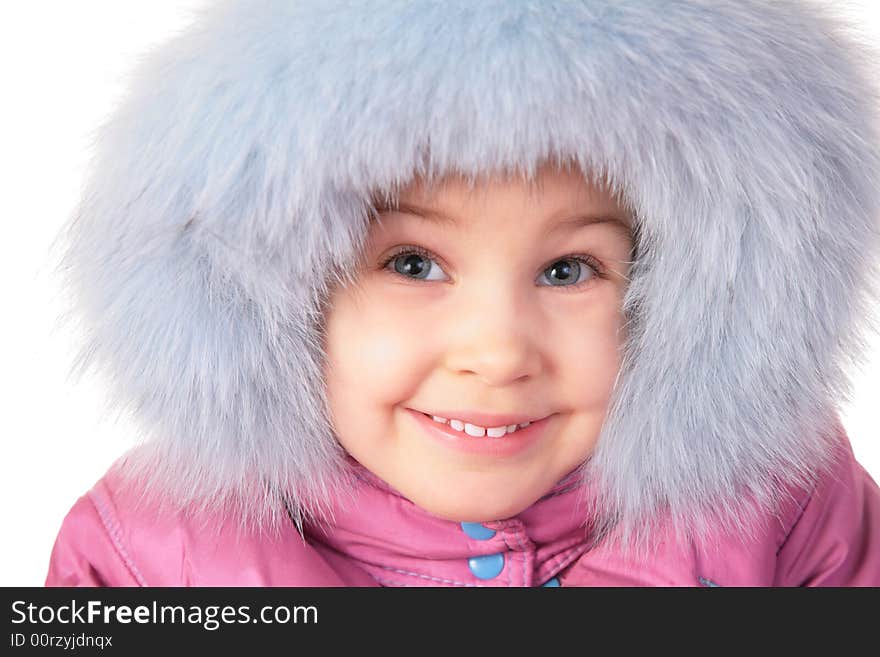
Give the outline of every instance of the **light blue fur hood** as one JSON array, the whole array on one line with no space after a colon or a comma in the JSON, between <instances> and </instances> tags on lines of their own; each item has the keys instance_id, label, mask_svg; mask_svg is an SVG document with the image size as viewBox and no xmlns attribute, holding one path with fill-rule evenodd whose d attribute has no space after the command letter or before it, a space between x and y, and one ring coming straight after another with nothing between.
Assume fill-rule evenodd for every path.
<instances>
[{"instance_id":1,"label":"light blue fur hood","mask_svg":"<svg viewBox=\"0 0 880 657\"><path fill-rule=\"evenodd\" d=\"M296 522L329 520L333 494L346 492L350 474L330 424L323 391L322 319L330 289L347 280L367 232L370 200L377 190L394 190L417 174L430 178L452 172L520 171L529 176L543 160L572 161L588 176L603 172L637 217L636 255L624 301L628 335L609 413L596 450L581 470L595 496L597 537L617 527L634 541L650 538L658 512L667 512L680 532L701 537L710 527L739 528L745 519L777 510L788 485L808 485L830 464L838 405L850 395L849 370L864 354L880 277L880 154L873 56L827 7L804 1L727 0L437 1L220 0L209 5L188 29L143 56L121 103L95 133L95 150L77 208L57 240L57 268L70 304L61 320L73 323L82 341L71 370L78 375L92 369L106 378L111 407L133 415L142 444L126 460L126 471L146 486L145 495L236 515L244 526L273 529L288 521L282 494Z\"/></svg>"}]
</instances>

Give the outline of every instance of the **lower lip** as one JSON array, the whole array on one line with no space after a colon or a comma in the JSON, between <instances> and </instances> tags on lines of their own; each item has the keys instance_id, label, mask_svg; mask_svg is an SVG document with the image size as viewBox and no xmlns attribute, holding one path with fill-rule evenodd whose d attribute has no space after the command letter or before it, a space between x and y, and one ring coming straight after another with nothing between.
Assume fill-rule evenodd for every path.
<instances>
[{"instance_id":1,"label":"lower lip","mask_svg":"<svg viewBox=\"0 0 880 657\"><path fill-rule=\"evenodd\" d=\"M552 415L531 423L528 427L518 429L499 438L495 438L487 436L478 437L472 436L462 431L457 431L446 424L438 423L423 413L410 409L406 409L429 436L446 446L462 452L502 457L517 454L536 442L544 435Z\"/></svg>"}]
</instances>

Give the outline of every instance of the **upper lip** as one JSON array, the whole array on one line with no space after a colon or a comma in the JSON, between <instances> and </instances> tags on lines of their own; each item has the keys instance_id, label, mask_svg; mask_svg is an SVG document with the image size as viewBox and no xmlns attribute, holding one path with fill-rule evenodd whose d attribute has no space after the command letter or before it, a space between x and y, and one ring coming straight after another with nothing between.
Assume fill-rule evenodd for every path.
<instances>
[{"instance_id":1,"label":"upper lip","mask_svg":"<svg viewBox=\"0 0 880 657\"><path fill-rule=\"evenodd\" d=\"M537 414L530 415L518 413L489 413L471 410L442 410L438 411L418 411L429 415L441 417L447 419L456 419L485 428L497 427L507 425L519 424L527 422L535 422L549 416L550 414L541 415Z\"/></svg>"}]
</instances>

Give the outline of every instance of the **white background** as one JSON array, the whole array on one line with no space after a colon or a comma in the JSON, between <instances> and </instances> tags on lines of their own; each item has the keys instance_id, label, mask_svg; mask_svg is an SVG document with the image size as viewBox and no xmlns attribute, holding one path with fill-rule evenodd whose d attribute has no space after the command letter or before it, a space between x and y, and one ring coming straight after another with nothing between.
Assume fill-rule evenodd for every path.
<instances>
[{"instance_id":1,"label":"white background","mask_svg":"<svg viewBox=\"0 0 880 657\"><path fill-rule=\"evenodd\" d=\"M75 203L87 155L86 134L109 111L122 88L134 55L185 25L191 9L205 4L205 0L153 0L147 1L95 0L33 2L3 2L0 11L0 176L0 216L7 229L2 244L0 283L6 310L0 325L3 373L0 378L4 433L0 461L3 531L0 586L38 586L43 584L50 552L62 519L76 499L102 475L113 460L130 446L133 433L124 421L101 416L105 398L98 382L90 379L75 387L65 377L72 352L71 336L52 328L58 308L56 283L47 264L48 246ZM854 403L841 408L843 420L857 457L876 480L880 482L880 403L880 342L876 338L862 372L856 374ZM880 44L880 11L869 1L846 3L865 34Z\"/></svg>"}]
</instances>

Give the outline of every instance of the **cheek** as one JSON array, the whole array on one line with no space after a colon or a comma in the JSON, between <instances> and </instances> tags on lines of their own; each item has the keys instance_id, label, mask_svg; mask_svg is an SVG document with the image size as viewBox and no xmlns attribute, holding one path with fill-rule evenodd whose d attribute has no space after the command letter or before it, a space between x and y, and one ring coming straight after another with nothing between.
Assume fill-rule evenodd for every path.
<instances>
[{"instance_id":1,"label":"cheek","mask_svg":"<svg viewBox=\"0 0 880 657\"><path fill-rule=\"evenodd\" d=\"M619 371L622 351L626 334L622 315L615 305L598 307L583 315L562 323L557 323L553 345L555 361L560 369L561 377L565 382L565 388L577 392L579 403L600 406L607 402Z\"/></svg>"},{"instance_id":2,"label":"cheek","mask_svg":"<svg viewBox=\"0 0 880 657\"><path fill-rule=\"evenodd\" d=\"M326 328L327 379L329 395L347 398L357 395L363 407L369 406L368 402L387 400L393 403L405 396L408 381L418 369L419 352L424 350L424 327L414 320L411 311L397 312L394 307L345 293L335 298L328 314Z\"/></svg>"}]
</instances>

